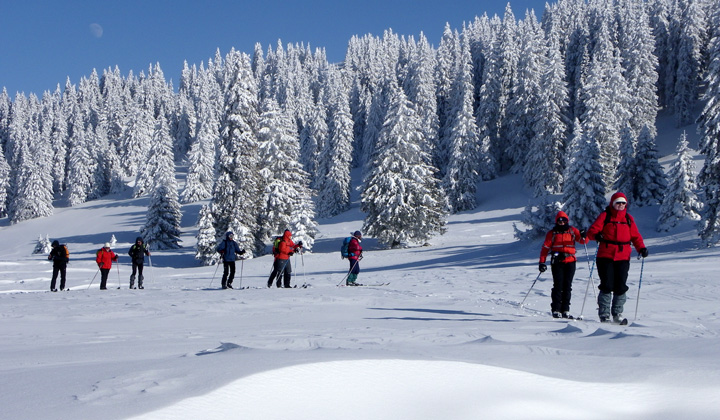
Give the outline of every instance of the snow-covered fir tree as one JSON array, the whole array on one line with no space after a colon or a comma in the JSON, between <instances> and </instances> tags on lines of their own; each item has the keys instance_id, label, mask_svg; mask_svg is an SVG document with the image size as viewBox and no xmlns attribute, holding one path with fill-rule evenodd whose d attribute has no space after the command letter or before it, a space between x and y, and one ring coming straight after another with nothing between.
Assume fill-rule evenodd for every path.
<instances>
[{"instance_id":1,"label":"snow-covered fir tree","mask_svg":"<svg viewBox=\"0 0 720 420\"><path fill-rule=\"evenodd\" d=\"M168 161L167 157L168 151L172 156L172 139L167 122L163 115L162 111L160 115L156 120L147 156L143 159L140 165L136 176L133 196L136 197L151 193L157 179L161 178L160 172L174 172L174 156Z\"/></svg>"},{"instance_id":2,"label":"snow-covered fir tree","mask_svg":"<svg viewBox=\"0 0 720 420\"><path fill-rule=\"evenodd\" d=\"M252 256L256 251L260 251L265 245L254 236L258 233L257 218L261 194L259 184L256 129L258 117L257 88L250 64L250 57L231 49L226 57L223 78L225 85L224 109L220 122L219 156L217 164L218 178L215 184L211 209L215 220L215 228L218 235L223 237L230 228L235 234L236 242Z\"/></svg>"},{"instance_id":3,"label":"snow-covered fir tree","mask_svg":"<svg viewBox=\"0 0 720 420\"><path fill-rule=\"evenodd\" d=\"M571 159L566 170L563 197L563 206L574 226L589 227L595 220L597 216L605 207L605 186L602 176L602 166L600 162L600 152L597 142L589 135L583 131L580 123L576 119L573 130L574 136L570 146Z\"/></svg>"},{"instance_id":4,"label":"snow-covered fir tree","mask_svg":"<svg viewBox=\"0 0 720 420\"><path fill-rule=\"evenodd\" d=\"M314 220L314 208L309 187L308 175L299 163L299 143L295 124L292 118L279 108L274 99L269 99L263 102L263 110L258 123L258 149L261 183L263 190L263 199L258 218L259 232L258 237L262 242L269 243L273 237L280 234L286 229L292 230L296 242L302 240L306 249L311 249L317 229Z\"/></svg>"},{"instance_id":5,"label":"snow-covered fir tree","mask_svg":"<svg viewBox=\"0 0 720 420\"><path fill-rule=\"evenodd\" d=\"M147 212L145 226L140 230L144 240L148 245L150 249L179 249L180 225L182 215L179 203L174 167L174 157L172 149L172 139L167 133L166 121L162 116L158 123L151 150L150 163L155 169L153 173L153 178L148 188L151 196Z\"/></svg>"},{"instance_id":6,"label":"snow-covered fir tree","mask_svg":"<svg viewBox=\"0 0 720 420\"><path fill-rule=\"evenodd\" d=\"M514 237L521 241L532 241L544 236L549 229L554 226L557 213L562 209L562 204L551 195L545 194L531 201L521 213L522 224L530 228L526 230L520 230L517 225L513 222Z\"/></svg>"},{"instance_id":7,"label":"snow-covered fir tree","mask_svg":"<svg viewBox=\"0 0 720 420\"><path fill-rule=\"evenodd\" d=\"M699 150L705 157L703 166L699 172L698 181L702 191L703 209L698 229L702 243L706 246L713 246L720 243L720 91L720 8L716 7L712 19L712 37L708 49L709 60L710 64L705 77L706 91L704 95L705 106L699 119L698 131L700 135Z\"/></svg>"},{"instance_id":8,"label":"snow-covered fir tree","mask_svg":"<svg viewBox=\"0 0 720 420\"><path fill-rule=\"evenodd\" d=\"M215 265L219 260L219 255L216 251L217 243L217 235L213 223L213 217L209 205L203 205L200 210L197 223L198 231L196 238L197 242L196 247L195 259L199 260L202 265Z\"/></svg>"},{"instance_id":9,"label":"snow-covered fir tree","mask_svg":"<svg viewBox=\"0 0 720 420\"><path fill-rule=\"evenodd\" d=\"M687 135L684 131L677 146L677 157L668 174L669 183L661 205L657 222L657 232L665 232L676 226L679 222L687 218L696 221L700 219L700 212L702 205L695 192L697 188L694 171L694 163L688 147Z\"/></svg>"},{"instance_id":10,"label":"snow-covered fir tree","mask_svg":"<svg viewBox=\"0 0 720 420\"><path fill-rule=\"evenodd\" d=\"M201 109L198 123L197 134L190 148L188 155L189 167L185 186L181 195L181 203L191 203L211 197L215 174L214 166L215 162L215 141L218 135L219 129L218 123L207 104L201 104Z\"/></svg>"},{"instance_id":11,"label":"snow-covered fir tree","mask_svg":"<svg viewBox=\"0 0 720 420\"><path fill-rule=\"evenodd\" d=\"M523 170L525 184L531 188L535 197L541 197L549 193L560 193L564 182L563 175L569 157L566 146L566 140L568 133L568 129L565 119L568 103L568 93L564 81L565 73L559 49L557 42L549 41L544 59L543 73L540 80L538 97L543 98L537 105L535 112L536 117L533 126L533 136L530 140L529 151Z\"/></svg>"},{"instance_id":12,"label":"snow-covered fir tree","mask_svg":"<svg viewBox=\"0 0 720 420\"><path fill-rule=\"evenodd\" d=\"M461 46L460 56L456 68L450 97L453 107L447 111L444 139L448 146L447 164L445 174L442 180L442 185L448 200L448 209L452 213L473 209L476 205L476 193L479 176L476 168L480 157L477 128L473 113L472 63L468 41L464 36ZM407 130L422 130L422 127L414 127L410 124L416 121L420 122L419 118L416 113L411 113L407 116L398 116L410 121L394 124L405 124ZM422 135L418 144L422 147ZM395 101L406 100L402 97ZM405 112L401 109L394 112ZM403 128L401 126L392 129Z\"/></svg>"},{"instance_id":13,"label":"snow-covered fir tree","mask_svg":"<svg viewBox=\"0 0 720 420\"><path fill-rule=\"evenodd\" d=\"M52 251L51 243L49 239L49 234L44 237L40 235L37 240L36 245L33 251L33 254L48 254Z\"/></svg>"},{"instance_id":14,"label":"snow-covered fir tree","mask_svg":"<svg viewBox=\"0 0 720 420\"><path fill-rule=\"evenodd\" d=\"M0 149L0 217L5 217L7 213L7 207L8 191L10 183L10 168L6 160L1 146Z\"/></svg>"},{"instance_id":15,"label":"snow-covered fir tree","mask_svg":"<svg viewBox=\"0 0 720 420\"><path fill-rule=\"evenodd\" d=\"M633 204L639 207L649 205L660 204L667 188L667 180L664 172L658 160L658 153L655 144L655 140L649 129L646 125L641 131L637 141L637 149L635 157L635 177L636 175L635 190L632 194L634 199Z\"/></svg>"},{"instance_id":16,"label":"snow-covered fir tree","mask_svg":"<svg viewBox=\"0 0 720 420\"><path fill-rule=\"evenodd\" d=\"M636 184L638 179L637 172L637 167L635 158L636 150L636 138L633 134L632 130L630 126L626 126L621 132L620 155L620 162L616 172L617 176L614 185L614 190L623 192L631 203L634 203L636 199L634 195L637 189Z\"/></svg>"},{"instance_id":17,"label":"snow-covered fir tree","mask_svg":"<svg viewBox=\"0 0 720 420\"><path fill-rule=\"evenodd\" d=\"M343 91L339 72L330 69L328 76L327 105L328 103L328 138L318 158L318 174L316 207L318 215L322 217L331 217L346 211L350 205L350 168L352 160L352 136L353 132L352 121L347 93Z\"/></svg>"},{"instance_id":18,"label":"snow-covered fir tree","mask_svg":"<svg viewBox=\"0 0 720 420\"><path fill-rule=\"evenodd\" d=\"M444 209L445 199L434 175L436 171L430 164L430 156L423 151L420 145L422 141L422 126L417 115L401 89L393 85L390 105L373 160L373 169L368 176L362 196L362 210L367 213L363 229L368 236L375 237L383 244L393 247L404 245L410 242L423 243L436 234L444 234L447 215Z\"/></svg>"}]
</instances>

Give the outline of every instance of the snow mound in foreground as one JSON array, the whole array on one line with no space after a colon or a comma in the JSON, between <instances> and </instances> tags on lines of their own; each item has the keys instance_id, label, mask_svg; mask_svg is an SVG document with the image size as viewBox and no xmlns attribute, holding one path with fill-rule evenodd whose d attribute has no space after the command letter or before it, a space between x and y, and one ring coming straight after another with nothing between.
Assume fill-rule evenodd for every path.
<instances>
[{"instance_id":1,"label":"snow mound in foreground","mask_svg":"<svg viewBox=\"0 0 720 420\"><path fill-rule=\"evenodd\" d=\"M140 419L178 419L201 418L206 420L247 418L252 419L394 419L515 419L519 418L552 419L576 418L591 419L624 418L710 418L714 415L706 404L718 390L686 389L631 383L616 384L576 382L502 368L451 361L371 360L353 360L299 365L260 373L243 378L205 395L186 399L173 405L135 418Z\"/></svg>"}]
</instances>

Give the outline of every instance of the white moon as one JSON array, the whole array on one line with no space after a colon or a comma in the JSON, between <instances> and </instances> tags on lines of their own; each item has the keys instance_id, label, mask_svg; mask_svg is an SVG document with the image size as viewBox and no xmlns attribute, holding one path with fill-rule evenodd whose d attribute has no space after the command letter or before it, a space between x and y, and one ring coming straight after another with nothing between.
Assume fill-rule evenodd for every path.
<instances>
[{"instance_id":1,"label":"white moon","mask_svg":"<svg viewBox=\"0 0 720 420\"><path fill-rule=\"evenodd\" d=\"M103 33L103 29L101 25L96 23L92 23L89 27L91 32L94 37L98 38L102 37Z\"/></svg>"}]
</instances>

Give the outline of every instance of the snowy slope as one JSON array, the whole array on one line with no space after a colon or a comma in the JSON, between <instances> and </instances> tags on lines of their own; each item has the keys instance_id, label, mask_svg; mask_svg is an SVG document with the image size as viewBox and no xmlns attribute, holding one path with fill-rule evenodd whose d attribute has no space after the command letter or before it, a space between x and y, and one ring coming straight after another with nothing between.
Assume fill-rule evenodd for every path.
<instances>
[{"instance_id":1,"label":"snowy slope","mask_svg":"<svg viewBox=\"0 0 720 420\"><path fill-rule=\"evenodd\" d=\"M521 243L514 240L512 226L528 201L517 176L509 176L480 185L478 209L450 217L447 235L432 239L431 246L397 250L379 250L376 240L366 239L360 282L390 282L389 286L356 288L335 287L348 268L337 252L342 238L363 225L358 205L336 218L322 220L314 252L293 258L294 284L311 286L289 290L264 288L272 262L268 255L239 264L235 285L250 286L245 290L217 290L220 274L212 267L199 267L193 258L194 228L200 203L184 206L182 250L154 253L146 273L146 290L127 290L129 271L127 251L144 221L147 198L110 197L73 208L57 209L52 217L11 225L0 219L0 332L0 405L3 419L285 419L336 418L350 419L605 418L663 419L679 418L720 419L720 343L718 249L700 249L693 223L687 222L662 236L653 230L658 208L631 209L651 253L644 265L633 258L626 314L632 322L625 327L597 323L593 289L582 306L588 278L588 258L581 247L571 312L585 314L585 321L559 321L549 317L551 274L543 274L529 295L523 310L518 307L536 276L540 242ZM43 255L31 255L38 234L67 243L72 254L68 272L70 292L48 293L51 265ZM110 273L110 290L98 291L98 279L87 289L97 270L92 254L114 234L121 264ZM634 315L641 268L643 273L637 320Z\"/></svg>"}]
</instances>

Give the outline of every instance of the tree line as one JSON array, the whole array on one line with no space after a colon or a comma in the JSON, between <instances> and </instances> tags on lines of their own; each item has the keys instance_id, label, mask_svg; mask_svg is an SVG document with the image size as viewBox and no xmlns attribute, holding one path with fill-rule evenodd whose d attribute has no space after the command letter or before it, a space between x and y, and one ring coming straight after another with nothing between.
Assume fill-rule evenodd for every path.
<instances>
[{"instance_id":1,"label":"tree line","mask_svg":"<svg viewBox=\"0 0 720 420\"><path fill-rule=\"evenodd\" d=\"M685 217L700 219L699 235L708 246L720 241L719 155L720 109L720 6L713 0L564 0L547 5L540 21L532 10L517 20L509 4L502 17L482 15L454 30L448 24L436 48L423 35L403 37L388 30L381 36L357 36L350 39L343 63L329 63L323 50L300 45L257 46L252 54L232 50L197 65L185 64L177 88L166 80L158 63L137 75L110 68L41 95L18 93L12 100L4 88L0 98L0 213L13 223L52 214L54 204L76 205L132 186L134 195L151 197L143 234L157 248L177 248L182 204L206 200L198 221L198 256L205 264L214 262L213 244L229 229L243 248L260 254L272 236L288 228L311 249L316 231L316 218L334 217L350 208L351 172L359 177L366 232L390 247L422 242L443 231L448 214L474 209L481 183L505 173L520 173L532 199L523 217L530 230L516 232L518 237L532 236L549 223L560 206L581 226L604 207L604 194L622 188L634 206L661 204L660 229L668 229ZM656 118L661 109L673 114L679 127L698 121L705 162L696 180L684 138L679 140L676 178L668 178L656 160ZM176 178L178 164L188 168L182 191ZM685 206L671 206L680 196Z\"/></svg>"}]
</instances>

